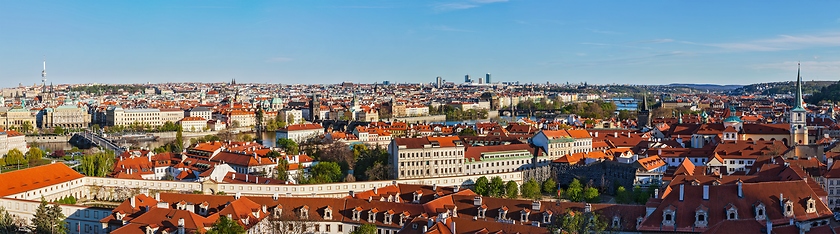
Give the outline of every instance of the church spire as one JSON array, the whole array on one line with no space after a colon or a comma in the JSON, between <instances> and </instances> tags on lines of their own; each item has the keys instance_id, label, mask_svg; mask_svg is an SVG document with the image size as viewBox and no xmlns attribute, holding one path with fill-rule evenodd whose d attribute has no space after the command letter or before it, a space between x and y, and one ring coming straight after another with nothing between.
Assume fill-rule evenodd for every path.
<instances>
[{"instance_id":1,"label":"church spire","mask_svg":"<svg viewBox=\"0 0 840 234\"><path fill-rule=\"evenodd\" d=\"M798 62L797 74L796 93L794 110L804 110L803 105L803 104L802 83L800 73L800 65Z\"/></svg>"},{"instance_id":2,"label":"church spire","mask_svg":"<svg viewBox=\"0 0 840 234\"><path fill-rule=\"evenodd\" d=\"M646 93L644 93L643 96L643 100L641 110L647 110L648 106L647 100L646 97Z\"/></svg>"}]
</instances>

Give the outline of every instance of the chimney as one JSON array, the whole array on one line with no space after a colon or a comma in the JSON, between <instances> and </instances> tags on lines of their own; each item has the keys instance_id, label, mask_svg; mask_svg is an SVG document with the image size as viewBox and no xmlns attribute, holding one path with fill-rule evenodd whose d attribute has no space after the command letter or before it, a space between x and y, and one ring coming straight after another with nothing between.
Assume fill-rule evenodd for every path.
<instances>
[{"instance_id":1,"label":"chimney","mask_svg":"<svg viewBox=\"0 0 840 234\"><path fill-rule=\"evenodd\" d=\"M594 135L597 139L598 135L599 132L594 132Z\"/></svg>"},{"instance_id":2,"label":"chimney","mask_svg":"<svg viewBox=\"0 0 840 234\"><path fill-rule=\"evenodd\" d=\"M590 212L592 211L592 207L590 203L585 203L584 212Z\"/></svg>"},{"instance_id":3,"label":"chimney","mask_svg":"<svg viewBox=\"0 0 840 234\"><path fill-rule=\"evenodd\" d=\"M684 199L684 184L680 184L679 187L679 201L683 201Z\"/></svg>"},{"instance_id":4,"label":"chimney","mask_svg":"<svg viewBox=\"0 0 840 234\"><path fill-rule=\"evenodd\" d=\"M618 132L614 132L613 136L614 134L614 138L617 138L618 136Z\"/></svg>"},{"instance_id":5,"label":"chimney","mask_svg":"<svg viewBox=\"0 0 840 234\"><path fill-rule=\"evenodd\" d=\"M703 185L703 200L708 200L709 198L709 185Z\"/></svg>"},{"instance_id":6,"label":"chimney","mask_svg":"<svg viewBox=\"0 0 840 234\"><path fill-rule=\"evenodd\" d=\"M455 221L452 221L451 224L451 232L453 233L457 233L456 230L456 225Z\"/></svg>"},{"instance_id":7,"label":"chimney","mask_svg":"<svg viewBox=\"0 0 840 234\"><path fill-rule=\"evenodd\" d=\"M654 198L658 199L659 189L655 189L654 191L654 195L653 193Z\"/></svg>"},{"instance_id":8,"label":"chimney","mask_svg":"<svg viewBox=\"0 0 840 234\"><path fill-rule=\"evenodd\" d=\"M437 185L435 184L433 184L433 186L432 190L435 191L437 190Z\"/></svg>"},{"instance_id":9,"label":"chimney","mask_svg":"<svg viewBox=\"0 0 840 234\"><path fill-rule=\"evenodd\" d=\"M351 190L349 191L349 195L351 198L355 198L355 195L353 190Z\"/></svg>"},{"instance_id":10,"label":"chimney","mask_svg":"<svg viewBox=\"0 0 840 234\"><path fill-rule=\"evenodd\" d=\"M743 198L743 187L742 189L743 182L739 180L737 183L738 195L739 198Z\"/></svg>"},{"instance_id":11,"label":"chimney","mask_svg":"<svg viewBox=\"0 0 840 234\"><path fill-rule=\"evenodd\" d=\"M245 182L247 183L249 179L249 175L247 174L245 174L246 178L245 176Z\"/></svg>"},{"instance_id":12,"label":"chimney","mask_svg":"<svg viewBox=\"0 0 840 234\"><path fill-rule=\"evenodd\" d=\"M477 195L476 197L475 195L474 202L474 206L481 206L483 198L479 195Z\"/></svg>"},{"instance_id":13,"label":"chimney","mask_svg":"<svg viewBox=\"0 0 840 234\"><path fill-rule=\"evenodd\" d=\"M455 185L453 191L454 192L456 192L456 194L459 190L460 186L459 185Z\"/></svg>"},{"instance_id":14,"label":"chimney","mask_svg":"<svg viewBox=\"0 0 840 234\"><path fill-rule=\"evenodd\" d=\"M373 192L374 194L378 194L378 189L375 185L373 188Z\"/></svg>"},{"instance_id":15,"label":"chimney","mask_svg":"<svg viewBox=\"0 0 840 234\"><path fill-rule=\"evenodd\" d=\"M178 234L186 234L185 229L185 223L184 218L179 218L178 223Z\"/></svg>"},{"instance_id":16,"label":"chimney","mask_svg":"<svg viewBox=\"0 0 840 234\"><path fill-rule=\"evenodd\" d=\"M241 196L241 192L237 192L235 195L235 200L238 200Z\"/></svg>"},{"instance_id":17,"label":"chimney","mask_svg":"<svg viewBox=\"0 0 840 234\"><path fill-rule=\"evenodd\" d=\"M267 213L267 206L266 205L262 205L261 208L263 213Z\"/></svg>"},{"instance_id":18,"label":"chimney","mask_svg":"<svg viewBox=\"0 0 840 234\"><path fill-rule=\"evenodd\" d=\"M772 226L773 228L772 221L771 223L768 219L766 222L766 234L772 234Z\"/></svg>"},{"instance_id":19,"label":"chimney","mask_svg":"<svg viewBox=\"0 0 840 234\"><path fill-rule=\"evenodd\" d=\"M255 177L255 183L258 184L259 184L259 177Z\"/></svg>"},{"instance_id":20,"label":"chimney","mask_svg":"<svg viewBox=\"0 0 840 234\"><path fill-rule=\"evenodd\" d=\"M540 201L533 201L532 204L532 211L536 212L540 210L541 209L541 205Z\"/></svg>"},{"instance_id":21,"label":"chimney","mask_svg":"<svg viewBox=\"0 0 840 234\"><path fill-rule=\"evenodd\" d=\"M136 199L133 195L130 199L130 206L133 208L137 207L136 206Z\"/></svg>"},{"instance_id":22,"label":"chimney","mask_svg":"<svg viewBox=\"0 0 840 234\"><path fill-rule=\"evenodd\" d=\"M160 194L160 192L159 192L155 194L155 200L157 201L161 201Z\"/></svg>"},{"instance_id":23,"label":"chimney","mask_svg":"<svg viewBox=\"0 0 840 234\"><path fill-rule=\"evenodd\" d=\"M231 179L234 180L235 180L235 174L236 173L232 174Z\"/></svg>"}]
</instances>

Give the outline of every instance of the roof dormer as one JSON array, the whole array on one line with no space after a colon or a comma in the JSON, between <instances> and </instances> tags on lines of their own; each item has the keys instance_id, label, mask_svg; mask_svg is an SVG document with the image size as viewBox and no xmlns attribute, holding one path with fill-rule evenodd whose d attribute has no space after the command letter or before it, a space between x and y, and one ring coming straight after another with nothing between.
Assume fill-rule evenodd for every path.
<instances>
[{"instance_id":1,"label":"roof dormer","mask_svg":"<svg viewBox=\"0 0 840 234\"><path fill-rule=\"evenodd\" d=\"M497 219L499 220L503 220L507 219L507 215L508 209L506 206L502 206L504 207L499 208L498 212L498 216Z\"/></svg>"},{"instance_id":2,"label":"roof dormer","mask_svg":"<svg viewBox=\"0 0 840 234\"><path fill-rule=\"evenodd\" d=\"M663 210L663 216L662 225L665 226L674 226L675 220L675 208L672 204Z\"/></svg>"},{"instance_id":3,"label":"roof dormer","mask_svg":"<svg viewBox=\"0 0 840 234\"><path fill-rule=\"evenodd\" d=\"M810 196L805 199L806 203L806 213L816 213L816 200Z\"/></svg>"},{"instance_id":4,"label":"roof dormer","mask_svg":"<svg viewBox=\"0 0 840 234\"><path fill-rule=\"evenodd\" d=\"M368 222L373 223L376 221L376 213L378 213L379 212L377 208L373 208L368 211Z\"/></svg>"},{"instance_id":5,"label":"roof dormer","mask_svg":"<svg viewBox=\"0 0 840 234\"><path fill-rule=\"evenodd\" d=\"M328 207L324 208L324 214L323 218L327 220L331 220L333 216L332 217L332 213L333 211L331 206L326 206Z\"/></svg>"},{"instance_id":6,"label":"roof dormer","mask_svg":"<svg viewBox=\"0 0 840 234\"><path fill-rule=\"evenodd\" d=\"M755 219L760 221L761 220L765 220L766 218L766 208L764 204L759 201L755 205L754 203L755 213Z\"/></svg>"},{"instance_id":7,"label":"roof dormer","mask_svg":"<svg viewBox=\"0 0 840 234\"><path fill-rule=\"evenodd\" d=\"M725 209L726 215L727 213L726 218L728 220L737 220L738 218L738 209L733 204L729 203L728 205L724 207Z\"/></svg>"},{"instance_id":8,"label":"roof dormer","mask_svg":"<svg viewBox=\"0 0 840 234\"><path fill-rule=\"evenodd\" d=\"M695 211L695 227L700 227L702 228L707 227L708 223L708 208L701 204Z\"/></svg>"}]
</instances>

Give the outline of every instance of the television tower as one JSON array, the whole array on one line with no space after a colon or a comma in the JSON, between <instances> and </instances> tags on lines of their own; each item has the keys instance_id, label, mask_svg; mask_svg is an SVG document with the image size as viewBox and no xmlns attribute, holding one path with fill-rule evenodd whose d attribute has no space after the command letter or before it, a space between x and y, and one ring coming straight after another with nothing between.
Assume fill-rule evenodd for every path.
<instances>
[{"instance_id":1,"label":"television tower","mask_svg":"<svg viewBox=\"0 0 840 234\"><path fill-rule=\"evenodd\" d=\"M44 57L42 74L42 93L46 93L46 66L45 57Z\"/></svg>"}]
</instances>

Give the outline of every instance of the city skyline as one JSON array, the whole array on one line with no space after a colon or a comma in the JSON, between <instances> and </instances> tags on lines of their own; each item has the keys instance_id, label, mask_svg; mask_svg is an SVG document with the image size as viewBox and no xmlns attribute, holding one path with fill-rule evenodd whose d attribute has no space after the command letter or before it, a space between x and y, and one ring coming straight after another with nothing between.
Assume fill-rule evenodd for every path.
<instances>
[{"instance_id":1,"label":"city skyline","mask_svg":"<svg viewBox=\"0 0 840 234\"><path fill-rule=\"evenodd\" d=\"M143 2L8 2L0 12L0 28L7 36L0 38L5 56L0 59L0 78L10 81L2 87L40 83L43 57L51 64L49 82L59 84L94 83L226 82L234 79L242 83L336 83L344 81L371 83L387 80L393 83L413 82L432 83L438 75L448 82L461 83L464 73L480 79L487 73L493 73L493 82L513 81L540 83L645 84L692 83L743 84L790 80L801 60L803 80L840 80L840 13L835 12L840 3L754 2L542 2L493 0L467 0L442 2L375 1L331 2Z\"/></svg>"}]
</instances>

